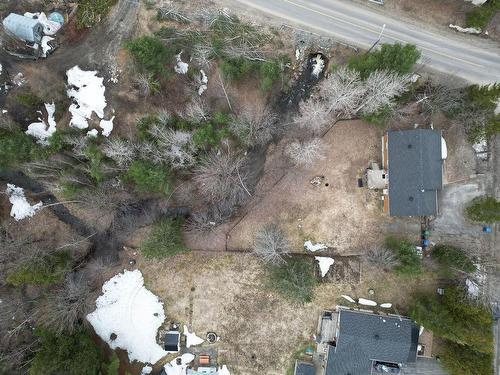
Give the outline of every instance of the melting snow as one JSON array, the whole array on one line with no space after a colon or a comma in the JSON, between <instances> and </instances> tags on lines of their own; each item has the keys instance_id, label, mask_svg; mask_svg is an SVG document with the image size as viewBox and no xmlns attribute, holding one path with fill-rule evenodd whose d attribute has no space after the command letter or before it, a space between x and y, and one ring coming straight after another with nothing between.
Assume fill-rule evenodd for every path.
<instances>
[{"instance_id":1,"label":"melting snow","mask_svg":"<svg viewBox=\"0 0 500 375\"><path fill-rule=\"evenodd\" d=\"M198 90L198 93L200 96L207 90L208 86L208 78L204 70L200 70L201 79L200 80L201 85L200 86Z\"/></svg>"},{"instance_id":2,"label":"melting snow","mask_svg":"<svg viewBox=\"0 0 500 375\"><path fill-rule=\"evenodd\" d=\"M312 76L318 78L320 74L323 70L324 68L325 62L321 55L322 54L317 54L315 58L313 58L312 67L313 67L312 72Z\"/></svg>"},{"instance_id":3,"label":"melting snow","mask_svg":"<svg viewBox=\"0 0 500 375\"><path fill-rule=\"evenodd\" d=\"M43 57L47 57L48 53L52 50L52 48L48 43L53 40L55 39L49 36L43 36L41 40L42 56Z\"/></svg>"},{"instance_id":4,"label":"melting snow","mask_svg":"<svg viewBox=\"0 0 500 375\"><path fill-rule=\"evenodd\" d=\"M141 375L147 375L151 373L153 369L151 366L144 366L141 371Z\"/></svg>"},{"instance_id":5,"label":"melting snow","mask_svg":"<svg viewBox=\"0 0 500 375\"><path fill-rule=\"evenodd\" d=\"M226 366L227 365L223 365L219 371L219 375L230 375L230 373Z\"/></svg>"},{"instance_id":6,"label":"melting snow","mask_svg":"<svg viewBox=\"0 0 500 375\"><path fill-rule=\"evenodd\" d=\"M184 326L184 334L186 337L186 347L189 348L189 347L199 345L203 343L204 341L205 340L197 336L194 332L190 333L187 326L185 324Z\"/></svg>"},{"instance_id":7,"label":"melting snow","mask_svg":"<svg viewBox=\"0 0 500 375\"><path fill-rule=\"evenodd\" d=\"M308 240L304 242L304 247L308 250L312 252L314 252L326 249L329 247L325 245L320 243L314 244L309 240Z\"/></svg>"},{"instance_id":8,"label":"melting snow","mask_svg":"<svg viewBox=\"0 0 500 375\"><path fill-rule=\"evenodd\" d=\"M96 129L92 129L87 132L87 137L97 137L98 135L98 130Z\"/></svg>"},{"instance_id":9,"label":"melting snow","mask_svg":"<svg viewBox=\"0 0 500 375\"><path fill-rule=\"evenodd\" d=\"M108 137L113 129L113 123L115 116L113 116L110 120L106 120L102 119L100 122L99 126L103 129L102 131L102 135L106 137Z\"/></svg>"},{"instance_id":10,"label":"melting snow","mask_svg":"<svg viewBox=\"0 0 500 375\"><path fill-rule=\"evenodd\" d=\"M334 259L329 257L323 257L317 256L314 258L318 261L321 272L321 276L324 277L328 272L332 264L333 266L334 262Z\"/></svg>"},{"instance_id":11,"label":"melting snow","mask_svg":"<svg viewBox=\"0 0 500 375\"><path fill-rule=\"evenodd\" d=\"M470 34L479 34L483 31L479 28L475 28L471 27L467 28L464 28L458 25L450 24L449 23L449 27L458 31L458 32Z\"/></svg>"},{"instance_id":12,"label":"melting snow","mask_svg":"<svg viewBox=\"0 0 500 375\"><path fill-rule=\"evenodd\" d=\"M189 353L185 353L180 357L178 357L173 360L164 366L164 368L166 375L185 375L187 370L188 364L192 362L193 361L195 357L193 354ZM177 363L177 359L180 359L180 364Z\"/></svg>"},{"instance_id":13,"label":"melting snow","mask_svg":"<svg viewBox=\"0 0 500 375\"><path fill-rule=\"evenodd\" d=\"M188 67L190 66L186 63L181 60L182 50L177 56L176 54L176 59L177 63L175 67L174 68L175 72L179 74L186 74L188 71Z\"/></svg>"},{"instance_id":14,"label":"melting snow","mask_svg":"<svg viewBox=\"0 0 500 375\"><path fill-rule=\"evenodd\" d=\"M56 122L54 117L55 111L55 104L54 103L50 104L45 104L45 106L48 116L47 118L48 126L46 122L39 118L39 122L30 124L27 129L26 134L30 135L36 138L38 143L42 145L48 145L49 143L48 139L56 130Z\"/></svg>"},{"instance_id":15,"label":"melting snow","mask_svg":"<svg viewBox=\"0 0 500 375\"><path fill-rule=\"evenodd\" d=\"M352 303L356 303L356 301L351 297L347 295L341 295L343 298Z\"/></svg>"},{"instance_id":16,"label":"melting snow","mask_svg":"<svg viewBox=\"0 0 500 375\"><path fill-rule=\"evenodd\" d=\"M482 140L481 142L474 144L472 146L475 152L477 157L481 159L486 160L488 156L487 153L488 149L487 142L486 140Z\"/></svg>"},{"instance_id":17,"label":"melting snow","mask_svg":"<svg viewBox=\"0 0 500 375\"><path fill-rule=\"evenodd\" d=\"M382 303L380 306L380 307L385 308L390 308L392 307L392 303Z\"/></svg>"},{"instance_id":18,"label":"melting snow","mask_svg":"<svg viewBox=\"0 0 500 375\"><path fill-rule=\"evenodd\" d=\"M88 128L88 124L87 120L91 118L94 111L101 120L104 116L104 110L106 106L104 78L97 76L98 71L84 71L76 66L67 71L69 89L67 91L67 95L74 100L69 109L72 115L70 126L82 129Z\"/></svg>"},{"instance_id":19,"label":"melting snow","mask_svg":"<svg viewBox=\"0 0 500 375\"><path fill-rule=\"evenodd\" d=\"M18 187L12 184L7 184L6 194L9 196L9 200L12 205L10 216L14 218L17 221L21 220L28 217L32 217L38 210L42 208L43 204L42 202L37 203L31 207L25 196L23 188Z\"/></svg>"},{"instance_id":20,"label":"melting snow","mask_svg":"<svg viewBox=\"0 0 500 375\"><path fill-rule=\"evenodd\" d=\"M362 298L359 298L358 301L359 304L370 306L377 306L377 303L374 301Z\"/></svg>"},{"instance_id":21,"label":"melting snow","mask_svg":"<svg viewBox=\"0 0 500 375\"><path fill-rule=\"evenodd\" d=\"M96 301L96 310L87 315L87 319L91 324L98 335L113 349L120 348L128 351L129 361L139 361L145 363L155 363L167 354L156 342L157 331L166 318L163 309L163 303L159 301L158 297L144 287L144 280L142 274L139 270L129 271L124 269L124 272L117 275L105 282L102 288L103 294Z\"/></svg>"},{"instance_id":22,"label":"melting snow","mask_svg":"<svg viewBox=\"0 0 500 375\"><path fill-rule=\"evenodd\" d=\"M441 138L441 151L442 155L441 156L444 161L447 157L447 145L445 140L442 136Z\"/></svg>"}]
</instances>

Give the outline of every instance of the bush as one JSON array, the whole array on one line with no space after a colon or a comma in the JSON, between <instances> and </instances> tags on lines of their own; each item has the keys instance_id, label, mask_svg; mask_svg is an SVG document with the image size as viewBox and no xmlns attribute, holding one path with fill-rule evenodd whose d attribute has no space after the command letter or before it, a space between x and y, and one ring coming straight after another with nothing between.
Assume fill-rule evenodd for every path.
<instances>
[{"instance_id":1,"label":"bush","mask_svg":"<svg viewBox=\"0 0 500 375\"><path fill-rule=\"evenodd\" d=\"M261 65L259 70L261 78L261 90L265 92L270 91L275 83L279 80L284 78L284 68L290 61L289 56L284 55L276 59L270 60L266 62Z\"/></svg>"},{"instance_id":2,"label":"bush","mask_svg":"<svg viewBox=\"0 0 500 375\"><path fill-rule=\"evenodd\" d=\"M63 251L48 255L24 264L18 269L8 274L6 278L7 283L14 286L35 285L40 285L47 286L61 281L68 270L70 265L70 256L68 252Z\"/></svg>"},{"instance_id":3,"label":"bush","mask_svg":"<svg viewBox=\"0 0 500 375\"><path fill-rule=\"evenodd\" d=\"M65 334L58 336L49 331L37 329L35 332L41 341L41 348L36 353L31 364L29 371L29 375L58 375L62 374L75 375L97 375L100 373L101 361L101 353L92 340L89 334L84 330L80 330L71 335Z\"/></svg>"},{"instance_id":4,"label":"bush","mask_svg":"<svg viewBox=\"0 0 500 375\"><path fill-rule=\"evenodd\" d=\"M41 151L41 147L36 144L33 137L30 136L21 131L8 131L4 129L0 129L0 167L12 167L20 163L27 162L40 155Z\"/></svg>"},{"instance_id":5,"label":"bush","mask_svg":"<svg viewBox=\"0 0 500 375\"><path fill-rule=\"evenodd\" d=\"M434 247L432 254L438 261L442 265L450 269L457 269L467 273L474 273L477 269L472 259L468 257L464 250L452 246L446 245L438 245Z\"/></svg>"},{"instance_id":6,"label":"bush","mask_svg":"<svg viewBox=\"0 0 500 375\"><path fill-rule=\"evenodd\" d=\"M371 123L378 127L382 129L385 129L387 125L387 122L391 116L393 112L392 108L388 106L386 106L376 112L368 114L364 114L362 115L362 119L367 122Z\"/></svg>"},{"instance_id":7,"label":"bush","mask_svg":"<svg viewBox=\"0 0 500 375\"><path fill-rule=\"evenodd\" d=\"M473 199L471 203L466 209L466 214L469 219L473 221L480 222L484 222L491 223L500 221L500 202L494 198L485 196L483 197L477 197Z\"/></svg>"},{"instance_id":8,"label":"bush","mask_svg":"<svg viewBox=\"0 0 500 375\"><path fill-rule=\"evenodd\" d=\"M418 323L430 330L434 332L434 334L459 345L467 345L473 350L482 353L489 354L493 352L494 344L492 327L493 320L491 311L479 303L468 299L463 288L457 287L447 287L443 296L433 295L423 295L416 298L410 309L410 316Z\"/></svg>"},{"instance_id":9,"label":"bush","mask_svg":"<svg viewBox=\"0 0 500 375\"><path fill-rule=\"evenodd\" d=\"M497 105L497 102L500 98L500 83L495 83L495 84L479 86L480 85L470 85L467 89L467 94L470 102L473 106L481 109L490 111L494 111Z\"/></svg>"},{"instance_id":10,"label":"bush","mask_svg":"<svg viewBox=\"0 0 500 375\"><path fill-rule=\"evenodd\" d=\"M445 368L449 371L450 375L493 375L494 373L493 363L494 359L492 353L480 353L465 345L459 345L446 340L442 357Z\"/></svg>"},{"instance_id":11,"label":"bush","mask_svg":"<svg viewBox=\"0 0 500 375\"><path fill-rule=\"evenodd\" d=\"M225 78L231 81L239 81L251 74L257 72L259 68L259 63L240 57L234 59L230 58L224 59L220 67L224 77Z\"/></svg>"},{"instance_id":12,"label":"bush","mask_svg":"<svg viewBox=\"0 0 500 375\"><path fill-rule=\"evenodd\" d=\"M135 160L130 166L125 176L126 179L134 184L137 191L145 193L154 193L163 194L167 196L172 192L171 175L170 171L164 166L160 166L144 160Z\"/></svg>"},{"instance_id":13,"label":"bush","mask_svg":"<svg viewBox=\"0 0 500 375\"><path fill-rule=\"evenodd\" d=\"M500 0L490 0L481 6L477 6L471 11L467 13L466 17L466 21L467 27L472 27L476 28L485 29L488 25L493 17L495 16L496 12L500 10Z\"/></svg>"},{"instance_id":14,"label":"bush","mask_svg":"<svg viewBox=\"0 0 500 375\"><path fill-rule=\"evenodd\" d=\"M134 58L140 66L143 69L154 74L161 74L165 76L169 74L167 68L170 66L175 54L175 50L171 48L167 48L161 40L155 37L149 36L142 36L126 43L125 47L130 51Z\"/></svg>"},{"instance_id":15,"label":"bush","mask_svg":"<svg viewBox=\"0 0 500 375\"><path fill-rule=\"evenodd\" d=\"M208 146L215 147L219 145L222 140L228 138L230 134L229 130L226 128L218 129L211 123L206 123L197 127L193 134L193 140L194 144L198 147L204 148Z\"/></svg>"},{"instance_id":16,"label":"bush","mask_svg":"<svg viewBox=\"0 0 500 375\"><path fill-rule=\"evenodd\" d=\"M89 162L88 173L93 180L98 184L104 180L104 174L102 170L102 166L104 155L96 144L90 144L84 151L85 156Z\"/></svg>"},{"instance_id":17,"label":"bush","mask_svg":"<svg viewBox=\"0 0 500 375\"><path fill-rule=\"evenodd\" d=\"M349 68L359 71L362 79L366 79L373 72L377 70L387 70L402 74L406 74L411 72L415 63L417 62L421 55L416 46L411 44L402 45L402 44L397 43L393 45L387 44L383 44L380 50L375 51L352 58L349 63Z\"/></svg>"},{"instance_id":18,"label":"bush","mask_svg":"<svg viewBox=\"0 0 500 375\"><path fill-rule=\"evenodd\" d=\"M143 243L141 247L142 254L148 259L164 259L189 250L183 245L182 230L182 221L177 219L163 219L155 225L150 235Z\"/></svg>"},{"instance_id":19,"label":"bush","mask_svg":"<svg viewBox=\"0 0 500 375\"><path fill-rule=\"evenodd\" d=\"M31 92L26 92L28 93L18 94L16 97L18 103L29 109L37 109L43 105L44 104L43 100L33 93Z\"/></svg>"},{"instance_id":20,"label":"bush","mask_svg":"<svg viewBox=\"0 0 500 375\"><path fill-rule=\"evenodd\" d=\"M395 267L395 271L399 274L405 276L414 276L418 275L422 273L421 260L420 256L416 252L415 246L410 242L406 240L398 240L394 238L390 237L386 240L387 249L388 248L394 252L400 264Z\"/></svg>"},{"instance_id":21,"label":"bush","mask_svg":"<svg viewBox=\"0 0 500 375\"><path fill-rule=\"evenodd\" d=\"M107 375L119 375L120 360L119 359L116 353L117 352L113 352L110 363L107 365L106 374Z\"/></svg>"},{"instance_id":22,"label":"bush","mask_svg":"<svg viewBox=\"0 0 500 375\"><path fill-rule=\"evenodd\" d=\"M270 287L289 299L298 302L309 302L312 300L314 293L314 289L317 283L314 271L314 265L310 259L291 258L285 263L283 265L271 267L269 281Z\"/></svg>"},{"instance_id":23,"label":"bush","mask_svg":"<svg viewBox=\"0 0 500 375\"><path fill-rule=\"evenodd\" d=\"M112 6L116 4L117 0L81 0L78 2L77 15L76 13L77 25L78 29L91 27L97 24L103 18L108 14Z\"/></svg>"}]
</instances>

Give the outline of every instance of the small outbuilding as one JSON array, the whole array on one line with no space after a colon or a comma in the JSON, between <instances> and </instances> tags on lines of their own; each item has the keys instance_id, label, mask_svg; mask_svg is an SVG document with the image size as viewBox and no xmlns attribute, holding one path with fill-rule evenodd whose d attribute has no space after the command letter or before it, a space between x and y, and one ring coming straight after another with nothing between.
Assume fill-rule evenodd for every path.
<instances>
[{"instance_id":1,"label":"small outbuilding","mask_svg":"<svg viewBox=\"0 0 500 375\"><path fill-rule=\"evenodd\" d=\"M14 36L19 39L23 40L30 43L41 43L43 35L43 25L36 19L20 15L14 13L10 13L3 21L3 25L6 32Z\"/></svg>"}]
</instances>

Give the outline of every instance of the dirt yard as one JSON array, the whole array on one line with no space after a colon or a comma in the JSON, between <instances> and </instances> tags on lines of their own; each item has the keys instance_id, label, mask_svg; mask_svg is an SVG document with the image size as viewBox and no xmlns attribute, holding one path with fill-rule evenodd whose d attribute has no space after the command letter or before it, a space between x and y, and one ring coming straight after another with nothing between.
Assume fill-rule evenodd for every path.
<instances>
[{"instance_id":1,"label":"dirt yard","mask_svg":"<svg viewBox=\"0 0 500 375\"><path fill-rule=\"evenodd\" d=\"M349 303L341 298L341 294L348 294L354 298L364 297L374 299L379 303L390 302L403 314L410 295L416 291L435 287L436 281L429 273L418 279L401 281L397 276L364 267L361 283L357 285L340 282L320 284L316 289L314 300L310 303L299 305L291 303L267 288L265 271L261 264L249 254L225 255L213 252L201 253L197 252L178 256L161 262L148 262L138 259L137 266L144 274L147 287L163 301L168 321L173 321L189 325L202 338L209 331L215 331L221 338L220 343L202 345L207 351L215 349L218 353L220 363L227 364L233 375L272 375L285 374L292 362L292 354L308 343L312 345L318 317L322 310L335 308L337 304ZM374 289L375 295L368 295L368 289Z\"/></svg>"}]
</instances>

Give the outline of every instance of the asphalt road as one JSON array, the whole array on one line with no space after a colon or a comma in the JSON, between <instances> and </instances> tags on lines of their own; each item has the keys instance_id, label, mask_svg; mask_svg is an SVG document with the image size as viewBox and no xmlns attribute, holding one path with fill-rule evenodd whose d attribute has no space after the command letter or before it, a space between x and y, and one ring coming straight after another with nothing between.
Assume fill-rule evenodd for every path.
<instances>
[{"instance_id":1,"label":"asphalt road","mask_svg":"<svg viewBox=\"0 0 500 375\"><path fill-rule=\"evenodd\" d=\"M345 1L337 0L234 0L250 8L254 8L270 15L284 19L308 29L312 29L320 34L329 35L356 46L368 48L378 39L383 24L387 24L381 40L382 43L411 43L417 45L422 53L421 63L426 65L433 69L460 77L475 83L489 83L500 81L500 48L492 42L471 36L455 35L451 32L441 35L437 32L426 30L418 26L400 21L378 13L368 8Z\"/></svg>"}]
</instances>

